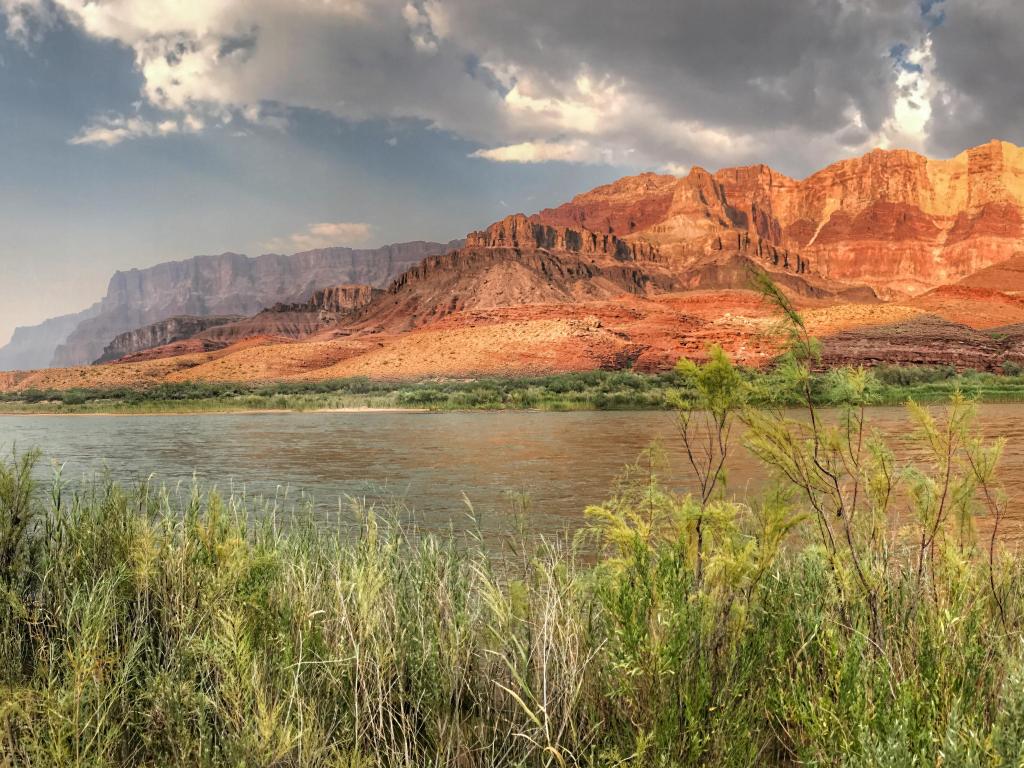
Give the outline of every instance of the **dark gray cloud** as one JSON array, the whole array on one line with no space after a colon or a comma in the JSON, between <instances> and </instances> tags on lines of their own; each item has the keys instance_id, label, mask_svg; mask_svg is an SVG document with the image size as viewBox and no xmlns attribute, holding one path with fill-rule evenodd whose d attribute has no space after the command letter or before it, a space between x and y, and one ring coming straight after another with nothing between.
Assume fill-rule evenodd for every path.
<instances>
[{"instance_id":1,"label":"dark gray cloud","mask_svg":"<svg viewBox=\"0 0 1024 768\"><path fill-rule=\"evenodd\" d=\"M580 67L628 79L631 89L663 105L668 116L698 118L709 123L754 130L766 127L802 126L817 131L837 130L845 125L844 110L852 106L860 111L869 129L878 129L889 112L893 93L893 68L889 52L896 44L915 44L920 36L920 12L915 2L842 2L838 0L785 0L769 3L740 0L651 0L641 3L624 0L560 0L554 3L547 0L443 0L454 9L451 14L458 39L499 60L508 61L550 77L556 83L571 79Z\"/></svg>"},{"instance_id":2,"label":"dark gray cloud","mask_svg":"<svg viewBox=\"0 0 1024 768\"><path fill-rule=\"evenodd\" d=\"M1016 0L948 0L932 8L932 12L942 12L942 21L931 31L933 64L932 70L933 88L928 147L937 154L950 155L993 138L998 138L1024 144L1024 35L1024 4Z\"/></svg>"}]
</instances>

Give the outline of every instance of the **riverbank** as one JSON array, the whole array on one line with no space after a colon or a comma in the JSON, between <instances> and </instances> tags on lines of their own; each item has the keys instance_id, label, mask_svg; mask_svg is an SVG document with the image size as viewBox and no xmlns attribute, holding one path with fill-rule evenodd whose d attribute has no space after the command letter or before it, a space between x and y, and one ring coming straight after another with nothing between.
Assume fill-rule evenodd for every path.
<instances>
[{"instance_id":1,"label":"riverbank","mask_svg":"<svg viewBox=\"0 0 1024 768\"><path fill-rule=\"evenodd\" d=\"M0 418L6 417L11 418L20 416L101 418L106 417L134 416L169 417L206 414L215 415L260 415L306 413L341 414L404 414L431 413L430 409L387 407L343 407L339 408L321 408L309 410L293 409L260 408L239 410L226 409L218 410L199 410L191 411L186 409L172 410L110 410L106 411L94 410L61 409L47 410L18 409L0 410Z\"/></svg>"},{"instance_id":2,"label":"riverbank","mask_svg":"<svg viewBox=\"0 0 1024 768\"><path fill-rule=\"evenodd\" d=\"M192 383L137 389L0 392L0 415L56 414L69 415L147 415L273 412L399 412L501 410L664 410L672 407L672 395L685 389L685 383L674 373L648 375L627 371L597 371L532 378L494 378L392 382L356 378L319 382L277 382L258 385L231 383ZM945 403L957 390L983 403L1024 403L1024 377L923 366L875 368L873 402L879 405L900 405L912 399L921 403ZM767 372L746 370L741 373L752 386L752 402L766 404L797 404L802 393L794 392ZM813 394L821 406L842 402L828 371L814 374Z\"/></svg>"}]
</instances>

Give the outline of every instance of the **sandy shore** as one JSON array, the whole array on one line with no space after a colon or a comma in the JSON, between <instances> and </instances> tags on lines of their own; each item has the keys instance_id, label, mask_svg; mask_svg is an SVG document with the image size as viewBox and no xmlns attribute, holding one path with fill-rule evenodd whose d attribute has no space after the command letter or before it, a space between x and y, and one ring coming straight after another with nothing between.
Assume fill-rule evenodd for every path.
<instances>
[{"instance_id":1,"label":"sandy shore","mask_svg":"<svg viewBox=\"0 0 1024 768\"><path fill-rule=\"evenodd\" d=\"M430 413L429 409L417 408L385 407L344 407L339 408L305 409L241 409L158 411L154 412L146 411L72 412L36 411L29 410L17 411L0 411L0 417L36 416L59 417L111 417L130 416L134 417L145 416L159 417L178 416L221 415L297 414L302 413L334 414L415 413Z\"/></svg>"}]
</instances>

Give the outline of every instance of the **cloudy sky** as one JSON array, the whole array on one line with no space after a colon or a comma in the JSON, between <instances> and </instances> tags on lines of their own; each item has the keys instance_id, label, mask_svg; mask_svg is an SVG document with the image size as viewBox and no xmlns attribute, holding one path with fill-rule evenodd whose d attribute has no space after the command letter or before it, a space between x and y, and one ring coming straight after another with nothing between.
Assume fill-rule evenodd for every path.
<instances>
[{"instance_id":1,"label":"cloudy sky","mask_svg":"<svg viewBox=\"0 0 1024 768\"><path fill-rule=\"evenodd\" d=\"M205 252L293 252L324 245L367 246L412 239L449 240L513 211L534 211L625 174L647 169L684 174L693 164L713 168L762 160L795 177L876 146L903 146L946 157L996 136L1024 144L1024 81L1021 77L1024 5L1015 0L347 0L0 0L0 344L17 325L84 308L101 296L112 271Z\"/></svg>"}]
</instances>

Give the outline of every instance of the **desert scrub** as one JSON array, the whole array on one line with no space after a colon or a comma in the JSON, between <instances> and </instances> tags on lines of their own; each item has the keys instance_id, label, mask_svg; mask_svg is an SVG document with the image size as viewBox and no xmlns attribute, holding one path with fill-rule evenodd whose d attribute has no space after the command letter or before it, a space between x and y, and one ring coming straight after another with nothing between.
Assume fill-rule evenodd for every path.
<instances>
[{"instance_id":1,"label":"desert scrub","mask_svg":"<svg viewBox=\"0 0 1024 768\"><path fill-rule=\"evenodd\" d=\"M34 390L0 393L0 413L195 413L264 410L308 410L346 408L412 408L436 411L465 410L528 409L557 411L578 410L668 410L674 407L672 394L688 385L674 370L659 374L643 374L631 371L594 371L529 378L490 378L396 382L356 378L314 382L165 384L143 389L102 389ZM883 366L875 369L876 390L873 403L880 405L904 405L909 399L928 404L947 403L955 392L965 393L977 401L997 403L1024 402L1024 380L1012 364L1001 375L931 366ZM750 404L799 406L803 392L792 388L771 369L762 371L737 368L740 377L754 386L750 395ZM813 369L810 375L814 402L823 407L842 404L844 393L836 389L834 372Z\"/></svg>"}]
</instances>

